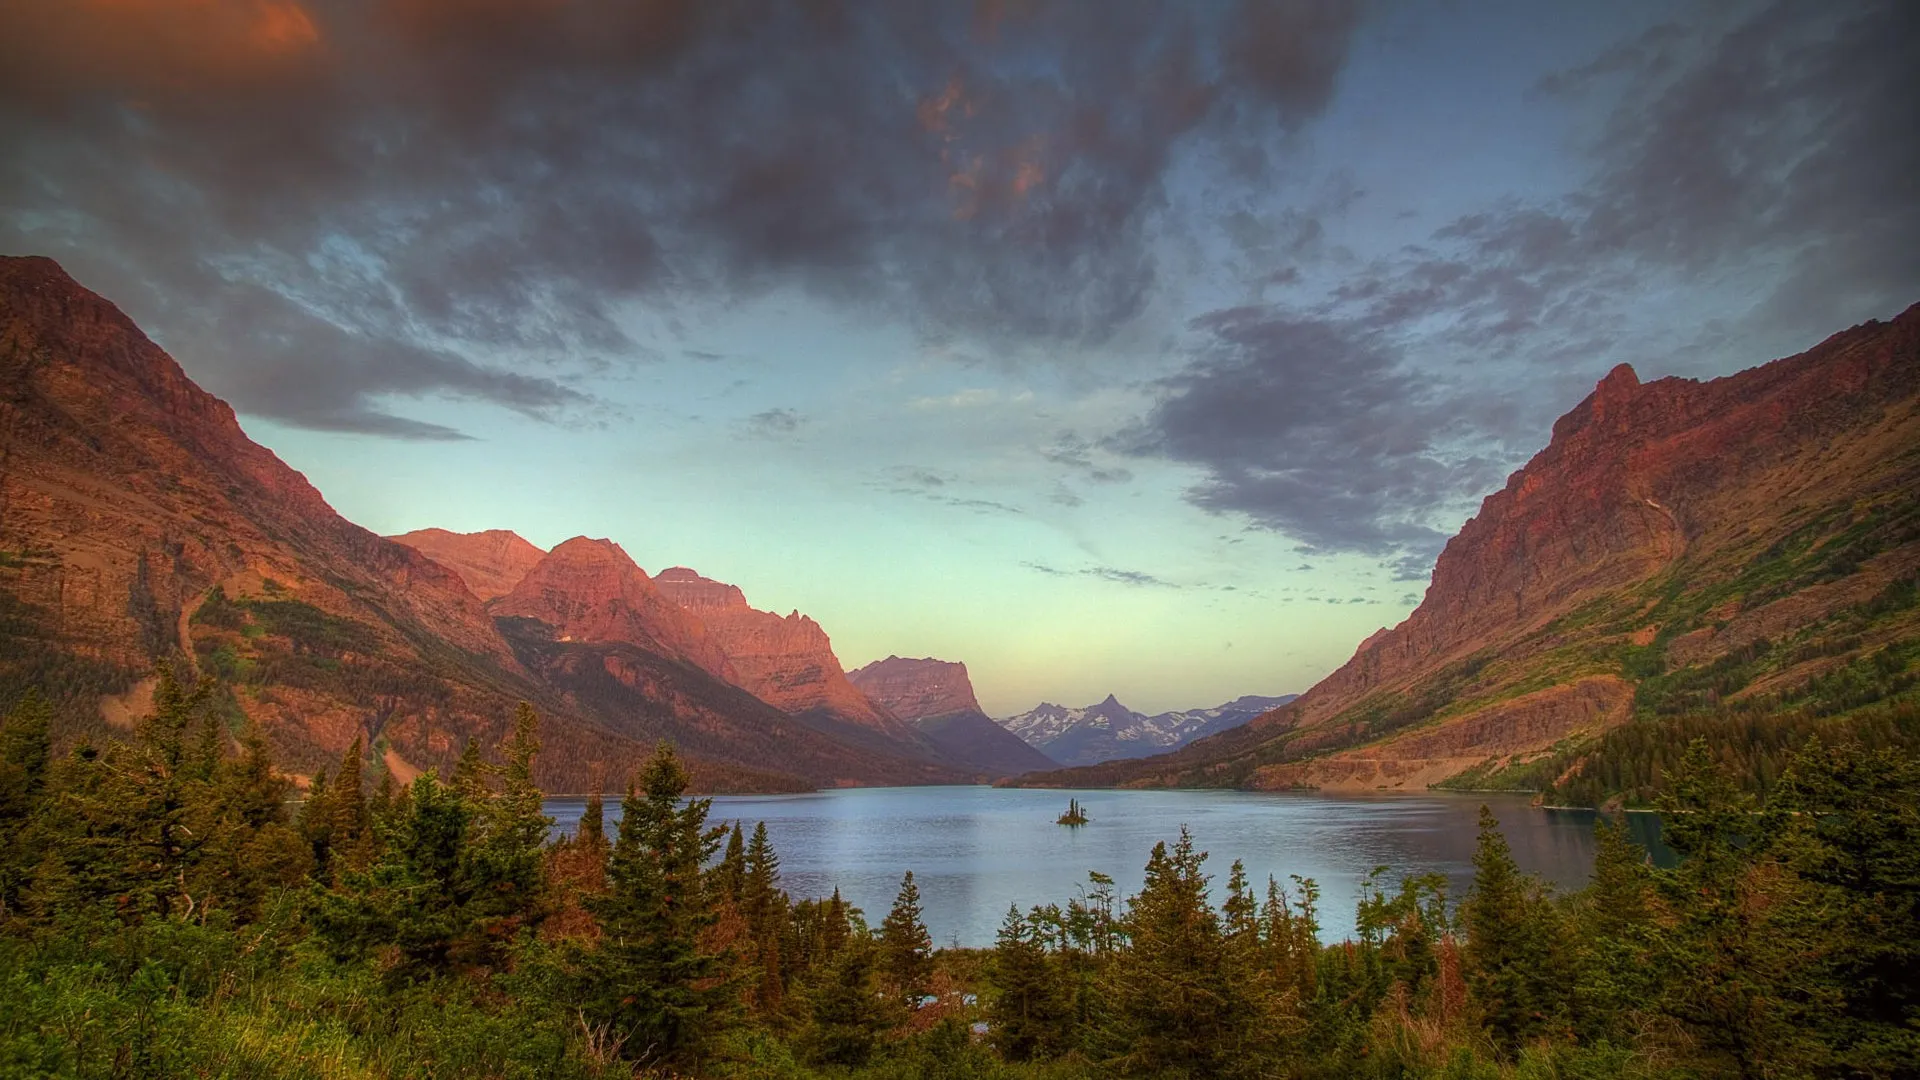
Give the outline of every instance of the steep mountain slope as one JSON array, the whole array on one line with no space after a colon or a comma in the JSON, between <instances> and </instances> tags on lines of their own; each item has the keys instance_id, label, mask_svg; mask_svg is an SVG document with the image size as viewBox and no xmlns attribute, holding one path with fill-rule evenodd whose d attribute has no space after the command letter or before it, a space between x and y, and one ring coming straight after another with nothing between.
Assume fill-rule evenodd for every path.
<instances>
[{"instance_id":1,"label":"steep mountain slope","mask_svg":"<svg viewBox=\"0 0 1920 1080\"><path fill-rule=\"evenodd\" d=\"M1217 732L1242 724L1269 710L1293 700L1293 694L1280 697L1246 696L1212 708L1168 712L1151 716L1131 710L1111 696L1096 705L1076 709L1045 702L1030 711L997 721L1001 726L1064 765L1088 765L1106 761L1144 757L1165 752Z\"/></svg>"},{"instance_id":2,"label":"steep mountain slope","mask_svg":"<svg viewBox=\"0 0 1920 1080\"><path fill-rule=\"evenodd\" d=\"M911 728L864 696L848 679L819 623L795 611L784 617L750 607L739 587L706 578L685 566L663 569L656 582L662 594L702 625L737 673L731 680L768 703L791 714L802 714L868 731L909 746L922 747Z\"/></svg>"},{"instance_id":3,"label":"steep mountain slope","mask_svg":"<svg viewBox=\"0 0 1920 1080\"><path fill-rule=\"evenodd\" d=\"M1834 336L1806 353L1712 381L1666 378L1644 385L1623 365L1555 425L1551 443L1486 501L1441 554L1423 604L1400 625L1366 640L1352 659L1292 704L1165 758L1029 778L1032 783L1380 788L1454 784L1552 783L1581 772L1606 731L1688 713L1818 708L1827 716L1913 693L1920 627L1914 585L1920 546L1920 305L1887 323L1872 322Z\"/></svg>"},{"instance_id":4,"label":"steep mountain slope","mask_svg":"<svg viewBox=\"0 0 1920 1080\"><path fill-rule=\"evenodd\" d=\"M462 534L436 528L429 528L389 537L420 552L459 575L477 598L489 601L510 592L547 553L510 530L491 530Z\"/></svg>"},{"instance_id":5,"label":"steep mountain slope","mask_svg":"<svg viewBox=\"0 0 1920 1080\"><path fill-rule=\"evenodd\" d=\"M467 739L497 743L517 700L531 700L546 717L539 780L554 790L581 790L594 781L616 784L665 737L689 747L696 784L707 790L789 790L817 783L894 783L952 779L936 767L845 744L789 720L699 667L726 664L697 622L639 581L624 581L609 551L584 552L612 594L561 589L552 574L512 597L508 634L456 573L411 547L379 537L339 517L306 480L244 434L230 408L200 388L113 305L80 286L47 258L0 258L0 706L32 687L55 697L62 739L113 734L146 711L154 663L171 655L220 681L220 704L231 723L257 719L286 767L304 771L332 762L355 737L364 738L398 775L452 763ZM579 676L591 652L601 673L620 668L647 673L624 682ZM543 617L572 634L606 639L595 644L556 643Z\"/></svg>"},{"instance_id":6,"label":"steep mountain slope","mask_svg":"<svg viewBox=\"0 0 1920 1080\"><path fill-rule=\"evenodd\" d=\"M10 696L31 683L55 692L69 726L96 730L128 721L142 709L153 658L175 651L222 669L230 654L202 654L194 618L212 588L221 588L263 649L279 644L270 692L244 697L240 705L268 724L286 761L308 764L339 751L343 733L375 713L378 732L426 748L441 729L441 711L456 708L485 718L499 704L497 689L521 673L479 602L453 573L410 548L384 540L338 517L306 480L245 436L228 406L200 389L112 305L73 282L51 259L0 258L0 600L0 692ZM461 686L432 704L395 686L382 695L370 688L435 671ZM377 715L379 697L407 697L421 709L399 725Z\"/></svg>"},{"instance_id":7,"label":"steep mountain slope","mask_svg":"<svg viewBox=\"0 0 1920 1080\"><path fill-rule=\"evenodd\" d=\"M850 682L876 704L913 726L934 743L942 760L992 778L1057 767L1058 763L992 721L979 707L964 663L890 656L848 673Z\"/></svg>"}]
</instances>

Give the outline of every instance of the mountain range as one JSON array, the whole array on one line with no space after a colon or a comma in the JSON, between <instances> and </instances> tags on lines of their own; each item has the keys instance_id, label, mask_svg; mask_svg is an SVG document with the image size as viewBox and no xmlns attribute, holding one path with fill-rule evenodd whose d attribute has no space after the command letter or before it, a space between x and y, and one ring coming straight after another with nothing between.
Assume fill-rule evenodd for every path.
<instances>
[{"instance_id":1,"label":"mountain range","mask_svg":"<svg viewBox=\"0 0 1920 1080\"><path fill-rule=\"evenodd\" d=\"M1888 322L1870 322L1833 336L1807 352L1714 380L1666 378L1644 384L1623 364L1554 425L1550 443L1487 499L1440 554L1424 599L1406 620L1363 641L1350 660L1293 702L1165 756L1031 775L1016 782L1037 785L1215 786L1373 790L1433 786L1619 789L1619 763L1632 753L1657 762L1685 718L1696 731L1750 723L1755 737L1727 741L1727 754L1751 756L1769 724L1835 722L1914 699L1920 669L1920 304ZM1885 722L1912 724L1911 708Z\"/></svg>"},{"instance_id":2,"label":"mountain range","mask_svg":"<svg viewBox=\"0 0 1920 1080\"><path fill-rule=\"evenodd\" d=\"M732 606L718 613L682 602L683 574L657 583L613 542L577 537L546 552L509 532L460 535L435 529L384 539L340 517L301 475L244 435L230 407L199 387L112 304L77 284L51 259L0 257L0 700L34 687L54 698L64 740L113 736L148 709L156 661L166 658L218 681L217 703L233 727L257 721L280 761L302 774L330 763L357 737L402 780L427 767L449 767L467 741L497 742L517 701L533 702L545 719L539 781L553 791L615 785L664 738L680 744L704 790L799 790L823 785L971 782L981 771L945 764L933 742L852 690L817 625ZM806 648L792 671L768 658L789 637Z\"/></svg>"},{"instance_id":3,"label":"mountain range","mask_svg":"<svg viewBox=\"0 0 1920 1080\"><path fill-rule=\"evenodd\" d=\"M1046 702L1027 712L996 721L1002 728L1064 765L1088 765L1115 760L1140 758L1172 751L1198 739L1241 725L1261 714L1292 701L1296 695L1273 697L1245 696L1215 707L1149 715L1130 710L1111 695L1100 703L1082 708L1069 708Z\"/></svg>"},{"instance_id":4,"label":"mountain range","mask_svg":"<svg viewBox=\"0 0 1920 1080\"><path fill-rule=\"evenodd\" d=\"M1551 440L1445 546L1420 607L1296 700L1244 698L1210 709L1142 717L1112 698L1081 710L1047 704L997 725L981 712L963 664L893 657L847 673L815 620L754 609L739 588L678 566L651 577L615 542L578 536L546 551L510 532L421 531L384 539L340 517L307 480L243 433L231 408L196 385L120 311L44 258L0 258L0 703L34 686L53 698L63 742L115 736L147 711L160 659L211 678L230 729L257 722L286 768L311 773L360 738L396 777L451 764L468 742L497 743L517 701L532 702L546 720L538 780L551 791L618 785L660 739L679 743L702 790L796 790L828 785L950 783L1002 777L1021 784L1373 789L1615 785L1619 749L1662 745L1678 723L1749 723L1752 715L1849 718L1920 692L1920 307L1840 333L1804 353L1719 379L1641 381L1623 364L1554 426Z\"/></svg>"}]
</instances>

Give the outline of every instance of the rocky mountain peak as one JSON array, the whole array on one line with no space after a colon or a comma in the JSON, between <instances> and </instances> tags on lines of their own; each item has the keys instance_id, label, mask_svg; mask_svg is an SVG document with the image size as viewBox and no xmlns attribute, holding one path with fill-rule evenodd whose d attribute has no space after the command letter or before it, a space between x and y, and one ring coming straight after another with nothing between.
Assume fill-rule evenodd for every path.
<instances>
[{"instance_id":1,"label":"rocky mountain peak","mask_svg":"<svg viewBox=\"0 0 1920 1080\"><path fill-rule=\"evenodd\" d=\"M457 533L437 528L426 528L388 538L419 551L458 574L476 596L483 600L491 600L510 592L545 555L544 551L510 530L497 529L468 533Z\"/></svg>"},{"instance_id":2,"label":"rocky mountain peak","mask_svg":"<svg viewBox=\"0 0 1920 1080\"><path fill-rule=\"evenodd\" d=\"M784 616L750 607L739 587L710 579L685 566L663 571L655 583L663 595L701 623L737 673L736 684L783 711L796 714L820 709L834 718L905 739L912 733L901 721L869 700L848 679L832 649L830 638L819 624L796 609Z\"/></svg>"},{"instance_id":3,"label":"rocky mountain peak","mask_svg":"<svg viewBox=\"0 0 1920 1080\"><path fill-rule=\"evenodd\" d=\"M904 720L910 721L965 711L979 712L980 708L964 663L943 661L932 658L907 658L892 655L848 673L850 681L877 704Z\"/></svg>"},{"instance_id":4,"label":"rocky mountain peak","mask_svg":"<svg viewBox=\"0 0 1920 1080\"><path fill-rule=\"evenodd\" d=\"M559 544L525 574L511 591L493 602L491 609L497 615L533 618L551 627L558 638L589 642L623 642L676 655L721 678L737 683L739 677L721 648L710 638L701 622L664 594L616 542L579 536Z\"/></svg>"},{"instance_id":5,"label":"rocky mountain peak","mask_svg":"<svg viewBox=\"0 0 1920 1080\"><path fill-rule=\"evenodd\" d=\"M683 607L697 611L712 609L748 609L748 604L740 587L706 578L690 568L677 566L661 571L654 579L656 585L670 598Z\"/></svg>"}]
</instances>

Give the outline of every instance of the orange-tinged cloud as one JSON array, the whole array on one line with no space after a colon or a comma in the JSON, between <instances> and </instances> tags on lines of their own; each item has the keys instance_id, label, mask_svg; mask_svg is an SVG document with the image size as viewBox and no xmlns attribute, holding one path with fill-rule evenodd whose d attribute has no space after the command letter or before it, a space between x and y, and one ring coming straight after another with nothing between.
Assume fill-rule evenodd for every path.
<instances>
[{"instance_id":1,"label":"orange-tinged cloud","mask_svg":"<svg viewBox=\"0 0 1920 1080\"><path fill-rule=\"evenodd\" d=\"M916 111L917 119L924 130L936 134L949 132L948 113L964 101L964 87L959 77L955 75L937 97L921 98ZM971 110L968 106L966 112L970 115Z\"/></svg>"},{"instance_id":2,"label":"orange-tinged cloud","mask_svg":"<svg viewBox=\"0 0 1920 1080\"><path fill-rule=\"evenodd\" d=\"M311 16L296 0L69 0L83 13L104 21L99 30L111 34L116 28L103 23L116 20L122 30L134 26L157 29L156 23L171 23L174 30L201 34L224 46L265 53L296 51L318 44L320 34Z\"/></svg>"},{"instance_id":3,"label":"orange-tinged cloud","mask_svg":"<svg viewBox=\"0 0 1920 1080\"><path fill-rule=\"evenodd\" d=\"M182 94L226 92L303 68L323 45L320 24L300 0L63 0L30 3L0 3L0 83L13 84L30 95L57 100L72 94L107 94L146 101Z\"/></svg>"}]
</instances>

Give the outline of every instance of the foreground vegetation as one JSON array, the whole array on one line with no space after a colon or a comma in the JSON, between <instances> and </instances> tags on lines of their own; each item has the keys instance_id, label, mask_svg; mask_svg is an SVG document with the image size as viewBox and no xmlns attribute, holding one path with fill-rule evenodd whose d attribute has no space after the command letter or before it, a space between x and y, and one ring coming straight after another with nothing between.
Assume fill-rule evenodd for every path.
<instances>
[{"instance_id":1,"label":"foreground vegetation","mask_svg":"<svg viewBox=\"0 0 1920 1080\"><path fill-rule=\"evenodd\" d=\"M470 744L450 778L428 773L402 788L352 750L294 813L257 731L233 732L211 689L181 687L163 673L153 711L129 741L84 746L53 760L45 704L25 697L0 725L0 1077L1107 1077L1890 1077L1920 1076L1920 766L1898 749L1804 742L1757 801L1698 740L1666 770L1660 803L1679 865L1660 870L1604 823L1591 885L1560 897L1517 870L1495 820L1484 812L1472 891L1453 899L1441 877L1373 878L1359 904L1356 940L1322 945L1311 880L1255 887L1236 863L1219 895L1187 835L1154 847L1140 894L1123 899L1097 874L1077 898L1008 914L994 949L933 951L911 873L878 928L840 899L789 898L764 829L717 826L664 746L627 792L612 836L594 799L575 837L554 842L533 779L538 721L526 707L493 756Z\"/></svg>"}]
</instances>

